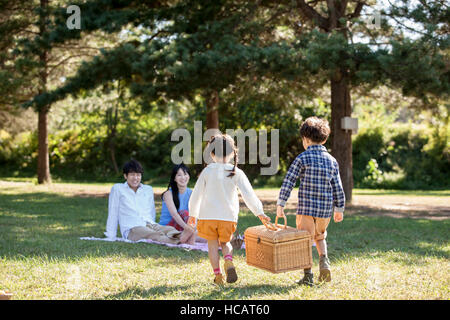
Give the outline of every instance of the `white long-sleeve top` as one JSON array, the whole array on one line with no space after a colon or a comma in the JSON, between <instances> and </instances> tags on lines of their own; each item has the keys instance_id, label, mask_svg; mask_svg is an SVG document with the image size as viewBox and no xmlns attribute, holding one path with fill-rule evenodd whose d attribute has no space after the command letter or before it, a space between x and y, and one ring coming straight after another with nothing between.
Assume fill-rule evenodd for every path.
<instances>
[{"instance_id":1,"label":"white long-sleeve top","mask_svg":"<svg viewBox=\"0 0 450 320\"><path fill-rule=\"evenodd\" d=\"M122 237L126 239L131 228L139 226L146 226L147 222L155 224L155 218L156 212L155 207L153 190L151 186L140 184L136 192L130 188L127 182L116 184L113 186L109 195L108 208L108 215L105 234L108 238L112 239L116 238L118 224L120 227Z\"/></svg>"},{"instance_id":2,"label":"white long-sleeve top","mask_svg":"<svg viewBox=\"0 0 450 320\"><path fill-rule=\"evenodd\" d=\"M202 171L196 183L190 198L189 205L189 215L200 220L220 220L238 222L239 206L238 190L239 190L245 203L255 216L264 214L263 205L256 195L245 173L241 169L237 168L234 177L228 177L228 176L234 165L221 163L211 163Z\"/></svg>"}]
</instances>

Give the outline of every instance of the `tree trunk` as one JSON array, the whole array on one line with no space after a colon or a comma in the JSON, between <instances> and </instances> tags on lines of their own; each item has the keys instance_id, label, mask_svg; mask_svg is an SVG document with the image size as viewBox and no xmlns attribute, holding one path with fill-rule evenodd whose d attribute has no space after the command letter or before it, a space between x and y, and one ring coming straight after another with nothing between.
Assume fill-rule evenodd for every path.
<instances>
[{"instance_id":1,"label":"tree trunk","mask_svg":"<svg viewBox=\"0 0 450 320\"><path fill-rule=\"evenodd\" d=\"M114 170L117 175L120 174L120 173L116 159L115 152L116 154L116 144L115 146L117 129L119 103L117 103L116 108L115 106L114 111L110 109L108 109L106 113L108 130L107 128L107 137L109 150L112 163ZM114 112L114 115L111 114Z\"/></svg>"},{"instance_id":2,"label":"tree trunk","mask_svg":"<svg viewBox=\"0 0 450 320\"><path fill-rule=\"evenodd\" d=\"M39 110L38 115L38 173L38 183L41 184L47 183L51 183L50 169L49 164L48 137L47 127L48 115L48 106Z\"/></svg>"},{"instance_id":3,"label":"tree trunk","mask_svg":"<svg viewBox=\"0 0 450 320\"><path fill-rule=\"evenodd\" d=\"M116 175L119 175L120 173L116 159L115 154L116 153L115 150L116 149L115 146L114 137L111 137L110 144L109 142L110 152L111 159L113 166L113 167L115 171Z\"/></svg>"},{"instance_id":4,"label":"tree trunk","mask_svg":"<svg viewBox=\"0 0 450 320\"><path fill-rule=\"evenodd\" d=\"M351 202L352 197L353 181L352 146L352 132L341 129L341 119L344 117L350 117L352 112L351 100L349 82L348 76L344 70L338 70L331 79L331 134L332 154L336 159L339 165L340 173L346 199L347 202ZM348 43L348 38L347 29L343 26L339 20L346 13L347 2L342 3L339 1L331 0L327 2L329 13L330 33L334 30L343 35Z\"/></svg>"},{"instance_id":5,"label":"tree trunk","mask_svg":"<svg viewBox=\"0 0 450 320\"><path fill-rule=\"evenodd\" d=\"M332 154L336 159L339 165L341 179L343 184L346 199L349 203L352 198L353 181L352 164L352 146L351 131L346 131L341 128L341 120L343 117L350 116L352 111L351 105L350 90L347 78L339 73L331 79L331 134Z\"/></svg>"},{"instance_id":6,"label":"tree trunk","mask_svg":"<svg viewBox=\"0 0 450 320\"><path fill-rule=\"evenodd\" d=\"M218 109L219 103L219 99L218 92L216 91L212 91L207 95L206 100L206 110L207 108L206 121L207 129L219 129L219 113Z\"/></svg>"},{"instance_id":7,"label":"tree trunk","mask_svg":"<svg viewBox=\"0 0 450 320\"><path fill-rule=\"evenodd\" d=\"M48 114L50 106L46 105L38 110L38 168L37 172L39 184L47 183L51 183L49 160L48 139ZM40 80L39 94L46 92L47 78L47 50L43 49L39 56L39 59L42 65L39 76ZM40 16L39 26L41 36L46 30L46 13ZM41 0L40 3L41 9L46 9L48 6L48 0Z\"/></svg>"}]
</instances>

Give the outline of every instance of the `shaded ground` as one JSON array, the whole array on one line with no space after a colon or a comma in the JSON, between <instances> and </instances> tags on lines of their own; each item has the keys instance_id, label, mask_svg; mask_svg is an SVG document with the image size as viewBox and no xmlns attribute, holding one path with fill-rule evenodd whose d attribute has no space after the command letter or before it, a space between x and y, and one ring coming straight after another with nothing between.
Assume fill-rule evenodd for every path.
<instances>
[{"instance_id":1,"label":"shaded ground","mask_svg":"<svg viewBox=\"0 0 450 320\"><path fill-rule=\"evenodd\" d=\"M345 215L385 216L397 218L417 218L435 220L441 220L450 219L450 196L444 196L425 195L407 194L397 194L394 192L380 192L374 191L366 192L357 190L353 196L352 202L346 206ZM0 181L0 187L30 187L30 190L37 191L62 193L68 196L89 197L95 197L104 198L108 197L111 185L66 184L57 184L46 186L37 186L28 182L20 182ZM276 213L276 202L279 189L257 189L256 194L263 203L265 212L270 213ZM287 214L295 214L297 202L297 189L292 191L291 196L286 206L286 210ZM161 193L166 189L154 187L155 196L155 200L159 202ZM240 199L242 209L244 210L245 206L244 202Z\"/></svg>"}]
</instances>

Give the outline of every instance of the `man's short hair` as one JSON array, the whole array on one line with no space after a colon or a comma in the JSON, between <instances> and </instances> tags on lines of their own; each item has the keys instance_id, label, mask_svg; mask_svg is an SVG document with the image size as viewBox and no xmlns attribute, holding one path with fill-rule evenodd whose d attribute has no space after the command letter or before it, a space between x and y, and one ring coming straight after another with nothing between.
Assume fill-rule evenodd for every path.
<instances>
[{"instance_id":1,"label":"man's short hair","mask_svg":"<svg viewBox=\"0 0 450 320\"><path fill-rule=\"evenodd\" d=\"M310 139L313 143L321 143L327 139L331 131L327 120L318 118L314 116L315 117L310 117L305 120L302 124L300 130L300 134L302 138L306 138Z\"/></svg>"},{"instance_id":2,"label":"man's short hair","mask_svg":"<svg viewBox=\"0 0 450 320\"><path fill-rule=\"evenodd\" d=\"M137 161L133 159L129 160L131 161L126 162L124 166L123 167L123 173L126 175L131 172L135 173L139 173L143 174L143 168L141 164Z\"/></svg>"}]
</instances>

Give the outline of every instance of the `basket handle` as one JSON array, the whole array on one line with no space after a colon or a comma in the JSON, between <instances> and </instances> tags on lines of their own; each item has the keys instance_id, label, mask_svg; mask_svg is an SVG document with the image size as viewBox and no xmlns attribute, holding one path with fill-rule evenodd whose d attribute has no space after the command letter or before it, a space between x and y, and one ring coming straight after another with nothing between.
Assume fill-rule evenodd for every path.
<instances>
[{"instance_id":1,"label":"basket handle","mask_svg":"<svg viewBox=\"0 0 450 320\"><path fill-rule=\"evenodd\" d=\"M275 221L275 226L278 228L286 229L287 227L287 220L285 214L284 216L280 217L284 219L284 226L280 227L278 224L278 220L279 216L276 216Z\"/></svg>"}]
</instances>

